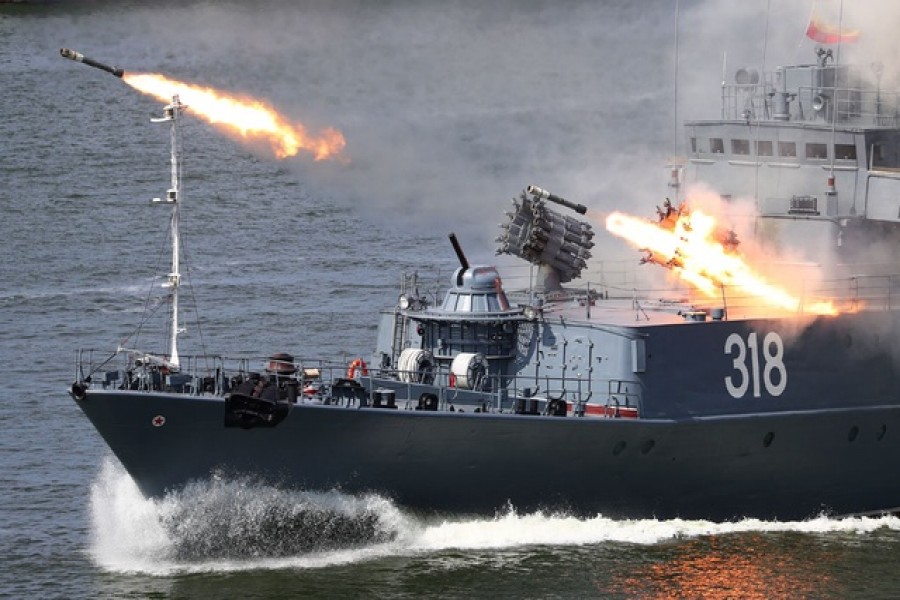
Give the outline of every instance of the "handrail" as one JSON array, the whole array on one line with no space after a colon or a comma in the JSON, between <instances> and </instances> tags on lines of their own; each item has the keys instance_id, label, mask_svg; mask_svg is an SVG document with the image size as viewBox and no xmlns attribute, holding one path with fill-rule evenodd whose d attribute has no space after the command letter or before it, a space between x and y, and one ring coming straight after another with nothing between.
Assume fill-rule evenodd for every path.
<instances>
[{"instance_id":1,"label":"handrail","mask_svg":"<svg viewBox=\"0 0 900 600\"><path fill-rule=\"evenodd\" d=\"M102 354L92 349L76 351L75 380L95 388L177 393L195 396L207 395L221 397L242 381L266 374L276 381L295 380L302 386L312 385L316 398L331 393L331 386L347 380L346 365L341 362L318 359L295 359L293 369L289 375L265 371L269 357L226 357L219 355L181 355L181 368L176 373L156 363L135 365L130 352L119 352L111 370L102 371L102 377L85 379L81 374L91 371L100 360L94 357ZM475 389L450 386L450 365L439 365L433 370L434 385L421 383L419 371L404 371L385 369L357 377L357 381L367 394L382 385L403 392L408 402L415 401L421 391L437 387L442 408L447 410L451 404L482 402L494 412L514 411L517 399L534 399L542 406L544 415L548 412L550 402L562 400L570 404L576 414L583 415L585 406L592 399L597 382L584 377L571 376L553 377L549 376L488 374ZM619 395L623 384L628 387L626 406L640 406L641 386L640 381L608 380L606 398L600 397L600 403L608 405ZM199 367L211 363L212 367Z\"/></svg>"}]
</instances>

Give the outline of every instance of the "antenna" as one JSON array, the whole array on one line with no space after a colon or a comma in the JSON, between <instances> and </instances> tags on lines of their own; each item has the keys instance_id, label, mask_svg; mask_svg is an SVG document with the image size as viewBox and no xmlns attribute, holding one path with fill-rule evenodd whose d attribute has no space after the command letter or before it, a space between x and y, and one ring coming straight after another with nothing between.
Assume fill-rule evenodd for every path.
<instances>
[{"instance_id":1,"label":"antenna","mask_svg":"<svg viewBox=\"0 0 900 600\"><path fill-rule=\"evenodd\" d=\"M171 323L168 352L168 362L176 368L180 366L177 345L177 335L185 330L179 327L178 304L178 292L181 276L180 272L179 217L178 205L181 198L180 181L180 158L181 152L179 134L179 119L186 105L182 104L178 95L173 95L171 103L163 108L163 118L154 118L150 121L157 123L171 123L171 131L170 135L171 145L171 186L164 199L154 198L153 203L172 204L171 225L172 253L171 269L163 286L170 289L171 303Z\"/></svg>"},{"instance_id":2,"label":"antenna","mask_svg":"<svg viewBox=\"0 0 900 600\"><path fill-rule=\"evenodd\" d=\"M674 122L674 131L673 150L674 156L678 156L679 148L679 140L681 133L681 126L678 116L678 94L679 40L679 31L680 1L676 0L675 5L675 24L674 41L673 78L674 82L673 84Z\"/></svg>"}]
</instances>

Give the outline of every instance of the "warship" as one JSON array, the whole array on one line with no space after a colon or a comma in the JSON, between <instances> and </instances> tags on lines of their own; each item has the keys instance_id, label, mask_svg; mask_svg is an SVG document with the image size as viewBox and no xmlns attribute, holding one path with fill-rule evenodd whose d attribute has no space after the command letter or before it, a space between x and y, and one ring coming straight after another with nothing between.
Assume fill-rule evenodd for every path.
<instances>
[{"instance_id":1,"label":"warship","mask_svg":"<svg viewBox=\"0 0 900 600\"><path fill-rule=\"evenodd\" d=\"M685 157L670 164L669 198L657 218L627 220L670 235L671 244L651 247L635 240L635 266L688 277L691 233L700 230L700 210L690 191L703 181L726 207L742 198L753 199L752 239L723 229L711 236L713 251L732 258L754 243L782 248L801 242L805 266L825 274L806 283L803 267L790 280L801 292L769 305L731 278L699 269L712 290L675 295L578 282L592 260L596 221L585 207L532 185L515 197L498 239L497 253L524 260L532 275L522 289L507 289L496 266L471 264L454 234L447 246L460 260L440 302L421 292L416 277L404 277L396 304L380 311L375 348L350 361L297 358L279 349L264 357L187 356L178 352L180 264L178 225L180 186L178 127L183 108L176 95L160 120L172 127L172 187L160 202L172 206L172 261L166 284L172 299L167 349L159 354L121 347L111 354L79 349L70 394L146 497L159 497L199 480L235 475L273 486L384 495L410 511L429 514L492 514L507 507L619 518L780 519L890 512L900 503L900 404L900 276L895 263L900 241L900 106L896 95L881 89L879 70L836 64L829 50L819 49L815 60L762 73L742 68L723 86L720 118L685 123ZM893 264L878 264L869 253L875 242L893 253ZM606 221L610 231L623 227L627 219L613 213Z\"/></svg>"}]
</instances>

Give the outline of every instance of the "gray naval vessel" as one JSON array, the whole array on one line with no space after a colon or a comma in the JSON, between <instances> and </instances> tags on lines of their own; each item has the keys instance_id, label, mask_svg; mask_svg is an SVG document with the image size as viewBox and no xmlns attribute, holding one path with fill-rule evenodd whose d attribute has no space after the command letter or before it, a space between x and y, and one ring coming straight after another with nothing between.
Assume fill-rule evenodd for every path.
<instances>
[{"instance_id":1,"label":"gray naval vessel","mask_svg":"<svg viewBox=\"0 0 900 600\"><path fill-rule=\"evenodd\" d=\"M900 104L896 95L881 89L879 71L835 64L827 50L819 50L817 60L762 75L742 68L731 83L723 83L720 119L686 122L686 158L671 164L670 201L649 224L659 228L690 198L689 184L706 181L726 202L742 197L755 199L754 228L760 243L783 247L801 240L807 257L826 273L789 309L758 307L744 291L719 280L716 295L661 299L657 293L578 283L591 258L595 232L582 207L532 185L515 198L496 251L527 260L533 275L523 289L506 289L496 266L470 264L454 235L450 242L460 261L440 302L420 292L415 278L405 278L397 304L382 311L374 351L350 362L298 359L282 351L265 357L184 356L178 353L178 121L182 108L176 96L161 120L172 125L172 186L163 202L172 204L173 256L167 283L173 300L169 347L159 355L120 347L112 358L87 350L78 351L70 394L146 496L157 497L210 477L236 475L277 486L385 495L409 510L426 513L491 513L509 507L621 518L786 519L893 511L900 507L900 281L896 261L900 244ZM644 269L682 269L678 247L667 257L646 249ZM871 259L875 243L893 257L886 266ZM810 310L814 301L829 301L832 311Z\"/></svg>"}]
</instances>

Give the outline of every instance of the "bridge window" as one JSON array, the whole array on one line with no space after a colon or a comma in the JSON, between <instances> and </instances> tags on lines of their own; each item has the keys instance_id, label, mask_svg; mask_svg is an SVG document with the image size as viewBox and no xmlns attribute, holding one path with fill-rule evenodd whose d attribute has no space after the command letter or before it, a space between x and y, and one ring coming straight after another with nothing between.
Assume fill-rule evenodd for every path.
<instances>
[{"instance_id":1,"label":"bridge window","mask_svg":"<svg viewBox=\"0 0 900 600\"><path fill-rule=\"evenodd\" d=\"M750 155L750 145L748 140L744 139L731 139L731 150L733 154L738 155Z\"/></svg>"},{"instance_id":2,"label":"bridge window","mask_svg":"<svg viewBox=\"0 0 900 600\"><path fill-rule=\"evenodd\" d=\"M806 159L828 159L827 148L827 144L817 143L806 143Z\"/></svg>"},{"instance_id":3,"label":"bridge window","mask_svg":"<svg viewBox=\"0 0 900 600\"><path fill-rule=\"evenodd\" d=\"M892 169L900 168L900 156L898 156L896 143L879 142L871 143L871 149L872 155L871 159L873 167Z\"/></svg>"},{"instance_id":4,"label":"bridge window","mask_svg":"<svg viewBox=\"0 0 900 600\"><path fill-rule=\"evenodd\" d=\"M778 150L779 156L784 157L796 157L796 144L793 142L778 142Z\"/></svg>"},{"instance_id":5,"label":"bridge window","mask_svg":"<svg viewBox=\"0 0 900 600\"><path fill-rule=\"evenodd\" d=\"M770 141L756 141L757 156L773 156L773 143Z\"/></svg>"},{"instance_id":6,"label":"bridge window","mask_svg":"<svg viewBox=\"0 0 900 600\"><path fill-rule=\"evenodd\" d=\"M724 154L724 144L722 138L710 138L710 152L716 154Z\"/></svg>"},{"instance_id":7,"label":"bridge window","mask_svg":"<svg viewBox=\"0 0 900 600\"><path fill-rule=\"evenodd\" d=\"M503 303L497 294L490 294L487 296L488 308L489 311L496 312L508 309L508 306L503 306Z\"/></svg>"},{"instance_id":8,"label":"bridge window","mask_svg":"<svg viewBox=\"0 0 900 600\"><path fill-rule=\"evenodd\" d=\"M834 150L835 154L835 159L842 160L856 160L857 158L856 146L853 144L835 144Z\"/></svg>"},{"instance_id":9,"label":"bridge window","mask_svg":"<svg viewBox=\"0 0 900 600\"><path fill-rule=\"evenodd\" d=\"M696 137L691 137L690 140L691 152L693 153L697 153L697 141Z\"/></svg>"}]
</instances>

